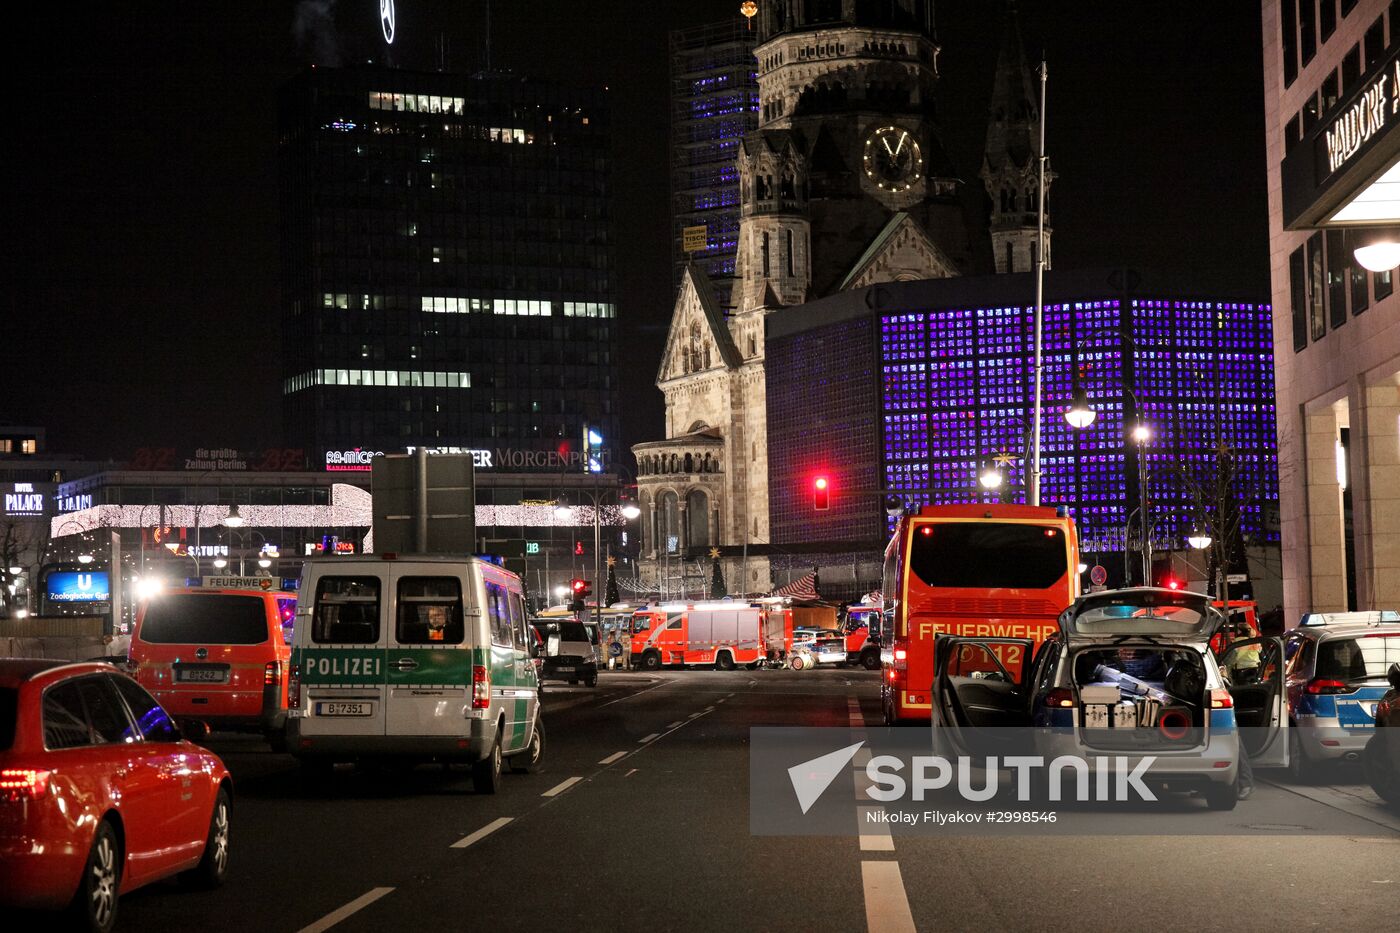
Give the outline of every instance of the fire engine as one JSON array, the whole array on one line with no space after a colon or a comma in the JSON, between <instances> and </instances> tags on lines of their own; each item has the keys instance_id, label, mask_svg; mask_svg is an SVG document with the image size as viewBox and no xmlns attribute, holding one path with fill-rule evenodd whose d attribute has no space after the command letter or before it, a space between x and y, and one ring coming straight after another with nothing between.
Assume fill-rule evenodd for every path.
<instances>
[{"instance_id":1,"label":"fire engine","mask_svg":"<svg viewBox=\"0 0 1400 933\"><path fill-rule=\"evenodd\" d=\"M745 602L720 602L672 603L637 610L632 617L631 657L633 667L654 671L664 665L708 665L720 670L732 670L739 665L756 666L778 653L790 650L792 633L790 610Z\"/></svg>"}]
</instances>

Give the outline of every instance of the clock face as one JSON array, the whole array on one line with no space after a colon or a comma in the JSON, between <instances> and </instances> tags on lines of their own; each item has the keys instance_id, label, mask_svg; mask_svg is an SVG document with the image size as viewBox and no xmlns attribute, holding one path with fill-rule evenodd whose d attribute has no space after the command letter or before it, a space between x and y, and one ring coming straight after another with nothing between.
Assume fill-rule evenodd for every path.
<instances>
[{"instance_id":1,"label":"clock face","mask_svg":"<svg viewBox=\"0 0 1400 933\"><path fill-rule=\"evenodd\" d=\"M921 149L912 134L901 127L891 125L877 128L866 139L864 150L864 169L869 179L881 189L892 192L900 192L908 189L922 177L923 165Z\"/></svg>"}]
</instances>

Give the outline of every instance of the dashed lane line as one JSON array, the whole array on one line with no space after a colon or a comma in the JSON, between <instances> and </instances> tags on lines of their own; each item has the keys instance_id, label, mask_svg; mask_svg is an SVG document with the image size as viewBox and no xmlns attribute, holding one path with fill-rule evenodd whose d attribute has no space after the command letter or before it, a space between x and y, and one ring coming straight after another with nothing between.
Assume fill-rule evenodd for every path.
<instances>
[{"instance_id":1,"label":"dashed lane line","mask_svg":"<svg viewBox=\"0 0 1400 933\"><path fill-rule=\"evenodd\" d=\"M895 848L888 824L870 819L871 814L884 814L884 808L879 806L871 807L861 806L857 808L859 846L861 851L876 852L893 852Z\"/></svg>"},{"instance_id":2,"label":"dashed lane line","mask_svg":"<svg viewBox=\"0 0 1400 933\"><path fill-rule=\"evenodd\" d=\"M466 848L477 842L513 821L512 817L501 817L452 844L450 848Z\"/></svg>"},{"instance_id":3,"label":"dashed lane line","mask_svg":"<svg viewBox=\"0 0 1400 933\"><path fill-rule=\"evenodd\" d=\"M575 776L569 778L552 788L541 794L542 797L555 797L565 792L584 779L580 776Z\"/></svg>"},{"instance_id":4,"label":"dashed lane line","mask_svg":"<svg viewBox=\"0 0 1400 933\"><path fill-rule=\"evenodd\" d=\"M601 708L638 697L650 691L666 685L668 681L662 680L652 686L604 703L598 707Z\"/></svg>"},{"instance_id":5,"label":"dashed lane line","mask_svg":"<svg viewBox=\"0 0 1400 933\"><path fill-rule=\"evenodd\" d=\"M639 740L639 744L646 744L660 737L660 733L653 733L646 736Z\"/></svg>"},{"instance_id":6,"label":"dashed lane line","mask_svg":"<svg viewBox=\"0 0 1400 933\"><path fill-rule=\"evenodd\" d=\"M915 933L916 929L898 863L894 861L861 861L862 881L868 929L870 933Z\"/></svg>"},{"instance_id":7,"label":"dashed lane line","mask_svg":"<svg viewBox=\"0 0 1400 933\"><path fill-rule=\"evenodd\" d=\"M678 720L667 724L666 728L671 729L683 724L684 720Z\"/></svg>"},{"instance_id":8,"label":"dashed lane line","mask_svg":"<svg viewBox=\"0 0 1400 933\"><path fill-rule=\"evenodd\" d=\"M395 890L393 887L376 887L352 901L346 904L315 922L301 929L298 933L321 933L337 924Z\"/></svg>"},{"instance_id":9,"label":"dashed lane line","mask_svg":"<svg viewBox=\"0 0 1400 933\"><path fill-rule=\"evenodd\" d=\"M627 755L627 751L619 751L608 756L598 762L599 765L611 765Z\"/></svg>"}]
</instances>

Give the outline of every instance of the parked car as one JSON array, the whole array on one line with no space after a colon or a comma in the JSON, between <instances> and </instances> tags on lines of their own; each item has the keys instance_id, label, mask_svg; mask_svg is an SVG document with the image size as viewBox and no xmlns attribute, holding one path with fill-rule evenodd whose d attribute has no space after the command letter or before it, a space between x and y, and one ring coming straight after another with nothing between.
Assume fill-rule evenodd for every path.
<instances>
[{"instance_id":1,"label":"parked car","mask_svg":"<svg viewBox=\"0 0 1400 933\"><path fill-rule=\"evenodd\" d=\"M1386 673L1390 688L1377 703L1374 735L1369 739L1363 754L1363 764L1368 781L1377 794L1393 808L1400 812L1400 663L1392 663Z\"/></svg>"},{"instance_id":2,"label":"parked car","mask_svg":"<svg viewBox=\"0 0 1400 933\"><path fill-rule=\"evenodd\" d=\"M287 713L287 682L296 596L290 592L209 588L176 588L159 593L141 604L130 644L129 663L134 676L178 721L201 720L211 729L263 733L275 750L284 750Z\"/></svg>"},{"instance_id":3,"label":"parked car","mask_svg":"<svg viewBox=\"0 0 1400 933\"><path fill-rule=\"evenodd\" d=\"M588 687L596 687L598 672L597 631L595 626L573 619L537 619L530 622L543 645L540 679L566 680L575 684L581 681Z\"/></svg>"},{"instance_id":4,"label":"parked car","mask_svg":"<svg viewBox=\"0 0 1400 933\"><path fill-rule=\"evenodd\" d=\"M1285 647L1287 696L1291 728L1290 773L1295 780L1306 781L1318 777L1326 765L1337 762L1358 760L1373 733L1378 704L1387 689L1386 673L1390 665L1400 661L1400 616L1393 612L1306 614L1299 626L1288 633Z\"/></svg>"},{"instance_id":5,"label":"parked car","mask_svg":"<svg viewBox=\"0 0 1400 933\"><path fill-rule=\"evenodd\" d=\"M1058 632L1044 641L1029 665L1021 662L1035 645L1030 639L939 636L936 645L932 717L938 741L950 743L955 755L972 755L987 741L1004 741L1008 733L988 734L986 727L1023 726L1044 727L1019 733L1035 744L1025 751L1051 760L1062 755L1081 757L1112 755L1130 770L1150 755L1154 759L1144 780L1169 788L1198 790L1212 809L1228 810L1236 806L1239 757L1245 753L1256 766L1282 766L1287 747L1281 638L1236 640L1218 662L1208 646L1224 618L1205 595L1160 588L1132 588L1082 596L1058 618Z\"/></svg>"},{"instance_id":6,"label":"parked car","mask_svg":"<svg viewBox=\"0 0 1400 933\"><path fill-rule=\"evenodd\" d=\"M229 864L231 777L218 756L186 740L168 713L135 681L106 663L0 659L0 903L8 907L50 910L69 908L80 924L98 932L112 929L120 895L174 874L193 884L213 886L224 882Z\"/></svg>"},{"instance_id":7,"label":"parked car","mask_svg":"<svg viewBox=\"0 0 1400 933\"><path fill-rule=\"evenodd\" d=\"M810 645L810 650L815 664L845 664L847 660L846 638L842 632L836 629L818 629Z\"/></svg>"}]
</instances>

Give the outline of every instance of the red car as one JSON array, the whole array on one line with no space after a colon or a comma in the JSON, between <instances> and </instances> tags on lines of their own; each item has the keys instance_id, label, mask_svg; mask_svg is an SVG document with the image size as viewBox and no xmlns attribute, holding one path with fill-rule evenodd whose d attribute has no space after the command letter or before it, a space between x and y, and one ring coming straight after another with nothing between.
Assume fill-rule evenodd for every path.
<instances>
[{"instance_id":1,"label":"red car","mask_svg":"<svg viewBox=\"0 0 1400 933\"><path fill-rule=\"evenodd\" d=\"M140 685L108 664L0 658L0 906L34 909L71 909L76 920L99 932L112 929L119 896L143 885L181 872L192 883L212 886L223 882L228 868L231 779L218 756L185 740L167 713Z\"/></svg>"}]
</instances>

